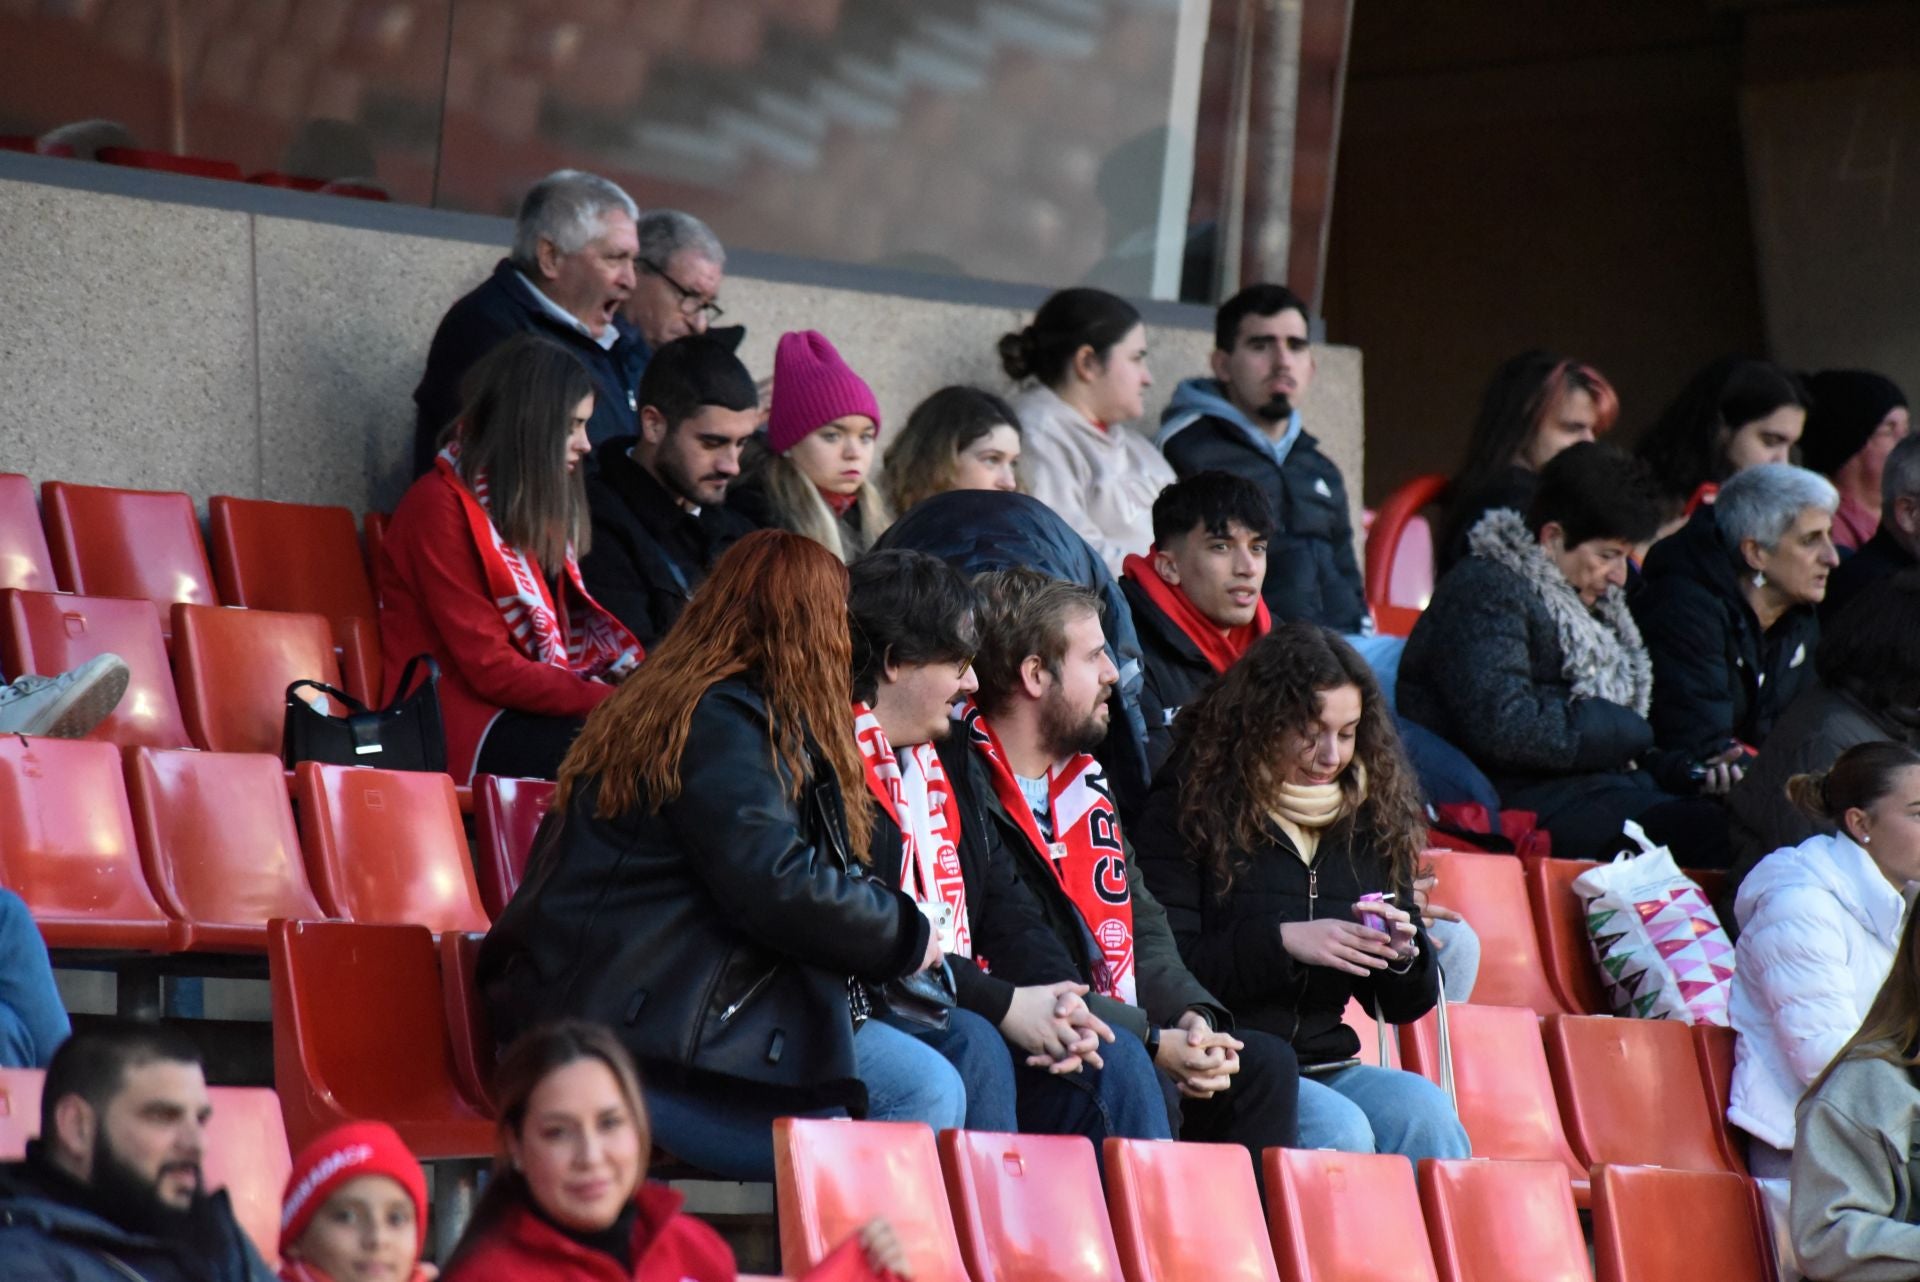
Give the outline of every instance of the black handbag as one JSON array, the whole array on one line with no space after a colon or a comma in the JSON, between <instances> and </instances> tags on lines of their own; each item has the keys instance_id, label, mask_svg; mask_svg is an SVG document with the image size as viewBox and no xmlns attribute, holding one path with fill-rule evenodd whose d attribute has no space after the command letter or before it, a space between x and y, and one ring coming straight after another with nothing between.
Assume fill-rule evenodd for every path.
<instances>
[{"instance_id":1,"label":"black handbag","mask_svg":"<svg viewBox=\"0 0 1920 1282\"><path fill-rule=\"evenodd\" d=\"M387 769L445 773L446 741L437 692L439 669L429 654L413 656L402 672L394 701L384 709L371 709L343 691L318 681L303 679L287 686L282 756L289 768L308 760L337 765L362 765ZM298 692L305 688L319 692L348 712L344 717L329 715L314 708ZM425 677L416 683L416 676L423 667Z\"/></svg>"},{"instance_id":2,"label":"black handbag","mask_svg":"<svg viewBox=\"0 0 1920 1282\"><path fill-rule=\"evenodd\" d=\"M946 1031L951 1024L951 1015L957 1004L956 981L944 956L937 965L905 977L889 981L872 991L876 1013L887 1022L911 1032Z\"/></svg>"}]
</instances>

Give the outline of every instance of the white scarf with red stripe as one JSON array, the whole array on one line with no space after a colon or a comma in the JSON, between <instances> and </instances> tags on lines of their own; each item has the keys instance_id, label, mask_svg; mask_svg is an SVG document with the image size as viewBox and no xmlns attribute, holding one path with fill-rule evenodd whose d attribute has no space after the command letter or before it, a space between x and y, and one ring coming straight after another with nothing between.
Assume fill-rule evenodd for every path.
<instances>
[{"instance_id":1,"label":"white scarf with red stripe","mask_svg":"<svg viewBox=\"0 0 1920 1282\"><path fill-rule=\"evenodd\" d=\"M1106 787L1101 766L1091 754L1080 753L1048 775L1048 800L1053 841L1046 840L1001 745L975 703L967 701L958 712L972 746L988 761L996 795L1082 914L1103 958L1094 975L1094 988L1101 993L1137 1005L1132 908L1125 853L1118 816Z\"/></svg>"},{"instance_id":2,"label":"white scarf with red stripe","mask_svg":"<svg viewBox=\"0 0 1920 1282\"><path fill-rule=\"evenodd\" d=\"M920 744L896 754L869 705L854 703L856 738L863 760L868 788L902 833L901 886L935 925L943 953L972 957L972 942L964 880L956 844L960 833L959 807L933 744Z\"/></svg>"},{"instance_id":3,"label":"white scarf with red stripe","mask_svg":"<svg viewBox=\"0 0 1920 1282\"><path fill-rule=\"evenodd\" d=\"M458 470L459 444L455 440L440 451L434 466L453 484L459 497L493 597L515 647L529 658L583 676L618 675L635 666L645 655L639 640L586 591L571 544L567 549L558 602L553 599L545 579L522 552L506 543L489 516L487 475L480 473L469 488Z\"/></svg>"}]
</instances>

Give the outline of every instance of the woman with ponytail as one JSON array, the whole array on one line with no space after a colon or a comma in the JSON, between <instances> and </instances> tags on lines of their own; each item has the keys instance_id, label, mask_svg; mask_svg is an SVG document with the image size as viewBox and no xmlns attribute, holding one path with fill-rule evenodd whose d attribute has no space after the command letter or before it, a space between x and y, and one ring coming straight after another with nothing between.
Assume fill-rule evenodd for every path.
<instances>
[{"instance_id":1,"label":"woman with ponytail","mask_svg":"<svg viewBox=\"0 0 1920 1282\"><path fill-rule=\"evenodd\" d=\"M1023 469L1032 493L1061 516L1098 552L1116 577L1126 556L1146 553L1153 542L1151 506L1160 491L1176 479L1174 471L1148 437L1125 426L1145 413L1143 394L1152 381L1146 365L1147 335L1138 311L1119 297L1093 288L1071 288L1052 294L1025 328L1002 337L998 349L1004 371L1017 384L1028 384L1012 404L1025 433Z\"/></svg>"},{"instance_id":2,"label":"woman with ponytail","mask_svg":"<svg viewBox=\"0 0 1920 1282\"><path fill-rule=\"evenodd\" d=\"M1812 818L1836 830L1769 854L1742 883L1734 908L1740 926L1730 1012L1737 1039L1729 1118L1752 1137L1748 1165L1757 1178L1784 1177L1795 1142L1794 1103L1854 1033L1893 961L1904 906L1903 887L1920 876L1920 753L1902 743L1870 742L1850 748L1825 772L1795 776L1787 785L1788 796Z\"/></svg>"}]
</instances>

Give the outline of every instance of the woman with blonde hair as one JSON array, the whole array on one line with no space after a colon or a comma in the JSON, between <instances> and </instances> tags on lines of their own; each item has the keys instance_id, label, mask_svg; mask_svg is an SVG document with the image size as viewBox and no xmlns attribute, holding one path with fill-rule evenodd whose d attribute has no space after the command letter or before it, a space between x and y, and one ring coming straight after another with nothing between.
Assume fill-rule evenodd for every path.
<instances>
[{"instance_id":1,"label":"woman with blonde hair","mask_svg":"<svg viewBox=\"0 0 1920 1282\"><path fill-rule=\"evenodd\" d=\"M978 388L956 384L934 392L917 406L885 452L883 482L896 512L902 513L935 494L958 490L1019 491L1021 487L1017 467L1022 453L1022 429L1014 411L1003 398Z\"/></svg>"}]
</instances>

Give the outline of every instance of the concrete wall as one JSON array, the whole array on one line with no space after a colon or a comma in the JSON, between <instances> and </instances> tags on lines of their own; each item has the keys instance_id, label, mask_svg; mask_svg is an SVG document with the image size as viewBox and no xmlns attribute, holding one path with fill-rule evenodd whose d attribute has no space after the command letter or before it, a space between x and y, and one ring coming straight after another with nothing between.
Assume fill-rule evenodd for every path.
<instances>
[{"instance_id":1,"label":"concrete wall","mask_svg":"<svg viewBox=\"0 0 1920 1282\"><path fill-rule=\"evenodd\" d=\"M433 329L450 303L485 277L510 232L504 221L126 171L74 162L0 155L0 273L11 305L0 311L0 469L45 479L183 490L202 500L215 493L388 509L405 489L413 423L412 395ZM758 374L770 371L773 342L785 328L819 327L872 383L890 425L935 387L959 380L1003 388L993 344L1043 297L1042 291L874 272L741 254L723 292L729 315L750 327L742 357ZM1350 476L1362 471L1360 361L1355 350L1328 349L1309 406L1315 431ZM1147 307L1155 373L1151 419L1181 376L1204 371L1211 330L1206 310L1161 304Z\"/></svg>"}]
</instances>

